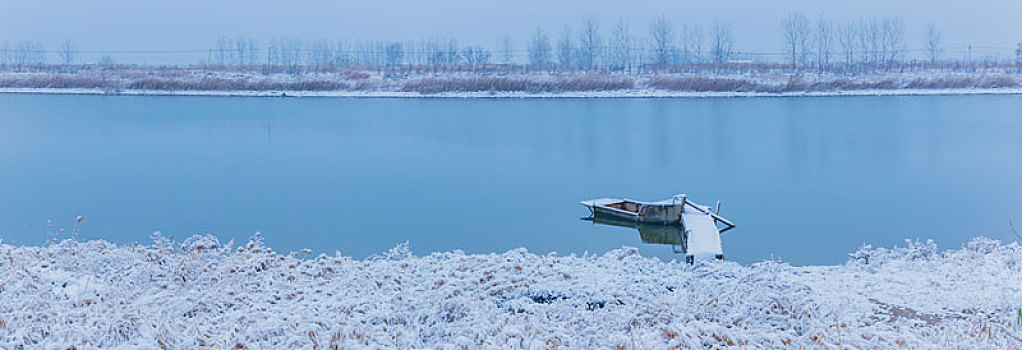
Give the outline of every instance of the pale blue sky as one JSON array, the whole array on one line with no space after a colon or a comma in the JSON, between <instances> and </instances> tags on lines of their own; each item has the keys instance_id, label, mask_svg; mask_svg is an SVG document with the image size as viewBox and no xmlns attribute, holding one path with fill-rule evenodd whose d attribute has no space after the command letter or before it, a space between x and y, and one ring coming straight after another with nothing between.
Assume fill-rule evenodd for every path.
<instances>
[{"instance_id":1,"label":"pale blue sky","mask_svg":"<svg viewBox=\"0 0 1022 350\"><path fill-rule=\"evenodd\" d=\"M48 48L55 48L62 40L71 39L82 50L185 50L210 48L218 35L251 37L261 42L273 37L300 37L306 40L322 39L377 40L416 40L431 37L455 37L463 44L494 45L503 34L511 35L519 48L538 24L551 31L560 31L566 22L578 26L585 14L600 19L607 33L619 16L631 24L633 34L645 36L650 19L662 13L677 21L699 22L707 26L716 18L732 23L738 50L746 51L780 51L783 39L780 24L783 15L799 11L812 18L822 15L839 21L885 15L899 16L906 20L909 47L921 47L921 31L930 20L942 29L945 44L950 47L974 44L980 53L983 47L999 47L1004 54L1022 38L1022 1L1016 0L910 0L813 1L809 0L742 1L738 0L672 1L658 0L613 1L585 0L542 1L538 0L436 0L432 1L410 0L328 1L318 0L275 1L255 0L179 0L175 1L105 0L76 1L68 0L0 0L0 42L41 41Z\"/></svg>"}]
</instances>

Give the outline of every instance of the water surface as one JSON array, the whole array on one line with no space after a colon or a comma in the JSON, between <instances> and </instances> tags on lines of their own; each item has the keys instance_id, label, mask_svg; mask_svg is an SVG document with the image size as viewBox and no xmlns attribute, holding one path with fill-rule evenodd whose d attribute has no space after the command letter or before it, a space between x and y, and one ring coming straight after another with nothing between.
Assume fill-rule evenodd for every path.
<instances>
[{"instance_id":1,"label":"water surface","mask_svg":"<svg viewBox=\"0 0 1022 350\"><path fill-rule=\"evenodd\" d=\"M745 263L773 257L798 264L838 263L863 244L893 246L909 238L932 238L945 247L956 247L976 235L1011 240L1007 220L1022 221L1022 98L1015 96L966 96L653 99L384 99L155 97L0 95L0 238L22 244L40 244L47 240L45 219L70 229L73 217L83 215L82 237L144 243L155 229L177 237L207 233L242 241L257 230L276 251L304 248L365 258L407 240L416 254L459 249L469 252L499 252L522 246L536 253L599 253L625 245L639 247L644 255L678 260L670 245L643 243L637 230L580 221L588 212L576 202L595 197L622 196L656 201L681 192L706 205L723 199L723 214L740 226L722 237L727 258Z\"/></svg>"}]
</instances>

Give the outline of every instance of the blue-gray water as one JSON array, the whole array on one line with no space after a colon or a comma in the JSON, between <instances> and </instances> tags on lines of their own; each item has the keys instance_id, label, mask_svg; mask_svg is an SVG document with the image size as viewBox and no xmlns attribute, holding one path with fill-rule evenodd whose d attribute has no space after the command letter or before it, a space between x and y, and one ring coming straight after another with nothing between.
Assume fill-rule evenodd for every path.
<instances>
[{"instance_id":1,"label":"blue-gray water","mask_svg":"<svg viewBox=\"0 0 1022 350\"><path fill-rule=\"evenodd\" d=\"M70 229L74 216L84 215L81 237L144 243L155 229L177 237L206 233L243 241L257 229L278 252L303 248L364 258L407 240L416 254L459 249L469 252L498 252L522 246L539 253L600 253L623 245L638 246L644 255L678 259L669 246L642 243L636 230L598 225L578 219L589 213L576 202L594 197L617 196L656 200L681 192L706 205L723 199L723 214L739 225L722 238L727 257L744 263L773 257L799 264L837 263L865 243L882 246L902 245L905 238L932 238L945 247L956 247L978 234L1010 241L1009 218L1022 225L1022 96L649 99L526 99L522 100L139 97L0 95L0 235L7 243L40 244L47 240L45 219Z\"/></svg>"}]
</instances>

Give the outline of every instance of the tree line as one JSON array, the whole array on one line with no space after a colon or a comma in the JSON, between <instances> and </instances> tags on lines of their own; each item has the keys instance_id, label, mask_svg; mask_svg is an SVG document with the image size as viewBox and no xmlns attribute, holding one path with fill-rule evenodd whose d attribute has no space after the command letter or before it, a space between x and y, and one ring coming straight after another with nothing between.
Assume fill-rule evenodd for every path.
<instances>
[{"instance_id":1,"label":"tree line","mask_svg":"<svg viewBox=\"0 0 1022 350\"><path fill-rule=\"evenodd\" d=\"M519 48L509 36L502 37L493 48L476 45L460 45L456 39L431 38L419 41L379 41L356 43L341 41L316 40L308 43L296 38L273 38L261 49L253 39L220 37L209 51L206 63L219 66L236 66L265 65L268 69L293 73L304 70L317 71L349 66L374 67L440 67L523 66L535 69L556 69L629 71L640 67L671 66L686 64L723 64L731 62L741 55L735 49L731 25L717 20L707 31L698 25L683 24L677 33L673 23L665 17L657 18L648 25L653 41L645 40L636 35L630 25L622 20L615 22L606 38L600 21L588 16L577 29L567 25L557 34L538 26Z\"/></svg>"},{"instance_id":2,"label":"tree line","mask_svg":"<svg viewBox=\"0 0 1022 350\"><path fill-rule=\"evenodd\" d=\"M728 22L718 20L705 27L697 23L674 21L664 15L651 19L643 28L635 28L621 19L606 27L594 17L585 17L577 28L567 24L557 31L537 26L528 37L518 43L509 36L503 36L492 46L460 45L456 39L433 38L417 41L381 41L359 42L319 40L306 42L299 38L274 38L262 44L251 38L218 37L211 49L203 50L206 55L202 65L229 68L261 69L269 73L325 72L345 67L407 68L428 69L512 67L527 69L629 71L663 70L674 71L695 65L719 66L739 63L765 64L782 62L790 69L819 71L883 69L907 62L923 62L933 64L953 61L944 54L948 51L940 31L934 23L927 24L917 49L911 49L905 21L897 17L880 17L841 22L821 17L813 19L798 13L791 13L780 22L784 45L783 54L742 52L737 49L732 27ZM53 65L47 56L56 54L58 68L73 72L78 52L71 41L65 41L56 50L46 51L40 43L27 41L12 44L0 43L0 69L21 70L36 66ZM1015 49L1015 64L1022 64L1022 40ZM115 64L109 56L103 56L96 65L107 66Z\"/></svg>"}]
</instances>

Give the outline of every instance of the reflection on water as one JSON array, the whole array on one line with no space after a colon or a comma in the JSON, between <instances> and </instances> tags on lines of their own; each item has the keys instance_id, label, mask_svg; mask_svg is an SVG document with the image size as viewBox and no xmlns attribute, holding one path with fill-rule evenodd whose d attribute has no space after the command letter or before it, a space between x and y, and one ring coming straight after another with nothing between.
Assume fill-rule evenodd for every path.
<instances>
[{"instance_id":1,"label":"reflection on water","mask_svg":"<svg viewBox=\"0 0 1022 350\"><path fill-rule=\"evenodd\" d=\"M600 215L596 215L583 218L581 219L598 224L637 229L642 243L667 245L671 246L674 253L679 254L685 254L687 250L687 244L685 235L683 233L682 226L677 224L650 224Z\"/></svg>"}]
</instances>

